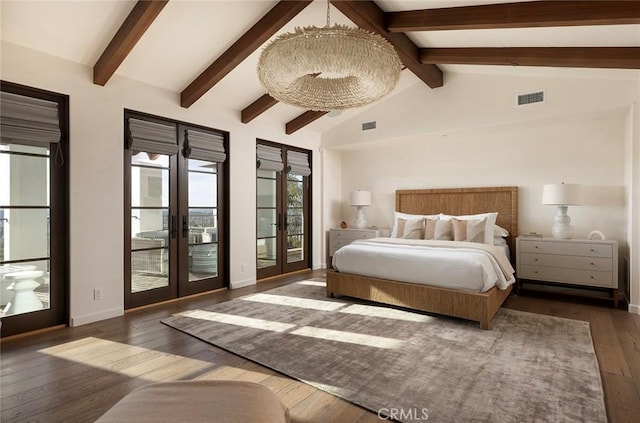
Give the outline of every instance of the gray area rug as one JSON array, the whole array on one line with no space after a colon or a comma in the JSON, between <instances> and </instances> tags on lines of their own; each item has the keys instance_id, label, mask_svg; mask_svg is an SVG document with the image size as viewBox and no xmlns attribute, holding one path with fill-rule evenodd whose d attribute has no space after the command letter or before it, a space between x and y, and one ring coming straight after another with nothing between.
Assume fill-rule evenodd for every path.
<instances>
[{"instance_id":1,"label":"gray area rug","mask_svg":"<svg viewBox=\"0 0 640 423\"><path fill-rule=\"evenodd\" d=\"M465 422L607 422L603 391L588 322L584 322L506 309L501 309L492 320L492 331L481 330L475 322L396 309L346 298L331 299L326 297L324 282L310 280L296 283L196 310L181 313L161 321L169 326L376 412L384 413L398 421Z\"/></svg>"}]
</instances>

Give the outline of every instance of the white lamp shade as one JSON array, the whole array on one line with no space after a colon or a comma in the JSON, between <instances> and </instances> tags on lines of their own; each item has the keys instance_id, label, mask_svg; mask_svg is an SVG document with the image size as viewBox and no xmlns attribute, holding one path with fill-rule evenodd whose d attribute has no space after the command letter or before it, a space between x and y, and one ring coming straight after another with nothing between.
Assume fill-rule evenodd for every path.
<instances>
[{"instance_id":1,"label":"white lamp shade","mask_svg":"<svg viewBox=\"0 0 640 423\"><path fill-rule=\"evenodd\" d=\"M349 206L371 206L371 193L368 191L358 190L350 192L349 199Z\"/></svg>"},{"instance_id":2,"label":"white lamp shade","mask_svg":"<svg viewBox=\"0 0 640 423\"><path fill-rule=\"evenodd\" d=\"M543 197L542 202L546 205L580 205L582 202L582 192L581 185L577 184L546 184L543 188Z\"/></svg>"}]
</instances>

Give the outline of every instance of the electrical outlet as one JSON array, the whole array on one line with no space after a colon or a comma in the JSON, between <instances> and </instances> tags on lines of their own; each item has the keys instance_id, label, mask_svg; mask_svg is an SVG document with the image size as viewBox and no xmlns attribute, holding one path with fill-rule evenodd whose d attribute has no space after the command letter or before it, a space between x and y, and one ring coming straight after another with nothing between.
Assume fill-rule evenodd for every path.
<instances>
[{"instance_id":1,"label":"electrical outlet","mask_svg":"<svg viewBox=\"0 0 640 423\"><path fill-rule=\"evenodd\" d=\"M246 269L246 265L245 264L241 264L240 269L241 267L241 272L243 272L244 273Z\"/></svg>"},{"instance_id":2,"label":"electrical outlet","mask_svg":"<svg viewBox=\"0 0 640 423\"><path fill-rule=\"evenodd\" d=\"M94 301L102 300L103 298L103 296L102 289L98 288L93 289L93 293Z\"/></svg>"}]
</instances>

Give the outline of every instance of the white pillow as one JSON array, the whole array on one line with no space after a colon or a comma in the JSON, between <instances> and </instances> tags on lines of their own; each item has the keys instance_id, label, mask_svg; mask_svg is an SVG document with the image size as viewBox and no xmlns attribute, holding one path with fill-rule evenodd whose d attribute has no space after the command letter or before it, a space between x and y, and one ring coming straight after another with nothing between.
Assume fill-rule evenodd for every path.
<instances>
[{"instance_id":1,"label":"white pillow","mask_svg":"<svg viewBox=\"0 0 640 423\"><path fill-rule=\"evenodd\" d=\"M418 218L412 219L396 218L397 226L397 238L412 239L422 239L424 232L424 218Z\"/></svg>"},{"instance_id":2,"label":"white pillow","mask_svg":"<svg viewBox=\"0 0 640 423\"><path fill-rule=\"evenodd\" d=\"M403 213L395 211L394 214L394 219L392 231L390 237L393 238L397 238L399 237L397 233L398 231L398 218L400 218L408 220L413 219L436 218L439 216L437 215L416 215Z\"/></svg>"},{"instance_id":3,"label":"white pillow","mask_svg":"<svg viewBox=\"0 0 640 423\"><path fill-rule=\"evenodd\" d=\"M494 236L494 245L497 246L507 246L507 241L502 237L498 236Z\"/></svg>"},{"instance_id":4,"label":"white pillow","mask_svg":"<svg viewBox=\"0 0 640 423\"><path fill-rule=\"evenodd\" d=\"M490 245L494 245L494 241L495 223L497 218L498 212L492 212L490 213L485 213L473 215L456 216L448 215L441 213L439 218L442 220L449 220L455 217L460 220L472 220L481 219L486 217L486 221L484 243Z\"/></svg>"},{"instance_id":5,"label":"white pillow","mask_svg":"<svg viewBox=\"0 0 640 423\"><path fill-rule=\"evenodd\" d=\"M496 224L494 228L494 237L507 237L509 236L509 232L505 229ZM494 243L494 245L498 245L496 244Z\"/></svg>"}]
</instances>

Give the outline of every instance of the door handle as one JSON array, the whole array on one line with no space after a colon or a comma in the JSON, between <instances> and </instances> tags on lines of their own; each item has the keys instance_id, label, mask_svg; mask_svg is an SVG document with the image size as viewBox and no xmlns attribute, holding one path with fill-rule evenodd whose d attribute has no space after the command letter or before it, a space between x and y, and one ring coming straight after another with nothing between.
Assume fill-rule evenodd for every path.
<instances>
[{"instance_id":1,"label":"door handle","mask_svg":"<svg viewBox=\"0 0 640 423\"><path fill-rule=\"evenodd\" d=\"M178 226L177 220L177 216L176 215L172 215L171 218L171 238L176 240L178 231L177 225Z\"/></svg>"},{"instance_id":2,"label":"door handle","mask_svg":"<svg viewBox=\"0 0 640 423\"><path fill-rule=\"evenodd\" d=\"M183 238L184 238L188 237L189 233L189 229L188 225L187 216L185 215L183 215L182 224L182 234Z\"/></svg>"}]
</instances>

